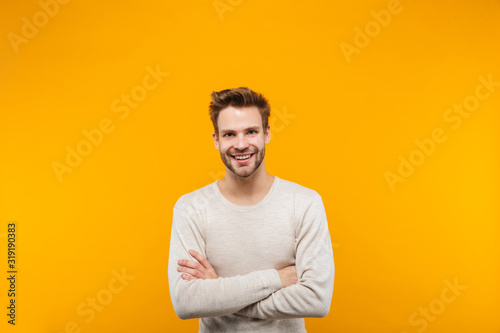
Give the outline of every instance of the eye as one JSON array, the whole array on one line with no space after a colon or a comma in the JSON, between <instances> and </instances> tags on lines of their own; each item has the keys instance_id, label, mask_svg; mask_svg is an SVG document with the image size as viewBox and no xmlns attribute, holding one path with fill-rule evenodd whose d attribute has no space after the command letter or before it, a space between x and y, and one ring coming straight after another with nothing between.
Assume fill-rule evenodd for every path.
<instances>
[{"instance_id":1,"label":"eye","mask_svg":"<svg viewBox=\"0 0 500 333\"><path fill-rule=\"evenodd\" d=\"M257 131L255 130L250 130L249 133L253 134L251 132L257 133Z\"/></svg>"},{"instance_id":2,"label":"eye","mask_svg":"<svg viewBox=\"0 0 500 333\"><path fill-rule=\"evenodd\" d=\"M232 133L227 133L222 136L225 137L229 135L232 135Z\"/></svg>"}]
</instances>

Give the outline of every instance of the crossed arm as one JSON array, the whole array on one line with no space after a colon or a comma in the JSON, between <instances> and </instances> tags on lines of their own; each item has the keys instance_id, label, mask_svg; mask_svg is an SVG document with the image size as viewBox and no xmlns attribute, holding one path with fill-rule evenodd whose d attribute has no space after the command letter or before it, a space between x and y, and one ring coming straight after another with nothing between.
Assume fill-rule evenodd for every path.
<instances>
[{"instance_id":1,"label":"crossed arm","mask_svg":"<svg viewBox=\"0 0 500 333\"><path fill-rule=\"evenodd\" d=\"M215 270L209 262L204 256L193 250L188 251L197 261L187 260L183 259L178 261L179 266L177 271L188 273L186 274L182 274L182 279L190 281L198 279L218 279L218 276ZM289 266L282 269L277 270L282 284L284 289L285 288L297 282L297 275L295 266Z\"/></svg>"},{"instance_id":2,"label":"crossed arm","mask_svg":"<svg viewBox=\"0 0 500 333\"><path fill-rule=\"evenodd\" d=\"M254 318L271 319L315 317L324 317L329 311L333 289L334 273L333 256L325 211L319 195L306 213L298 228L296 248L296 266L290 266L280 270L270 269L255 271L247 274L224 278L219 277L204 255L205 243L202 228L193 217L180 209L174 209L174 219L170 249L169 270L169 282L172 301L177 315L183 319L229 315L233 313ZM188 252L192 248L195 252Z\"/></svg>"}]
</instances>

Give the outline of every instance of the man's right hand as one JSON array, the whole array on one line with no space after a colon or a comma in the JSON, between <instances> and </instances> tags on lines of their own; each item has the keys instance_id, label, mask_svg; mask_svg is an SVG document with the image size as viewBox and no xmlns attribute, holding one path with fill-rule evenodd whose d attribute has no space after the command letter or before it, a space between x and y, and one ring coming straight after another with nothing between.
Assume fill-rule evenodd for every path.
<instances>
[{"instance_id":1,"label":"man's right hand","mask_svg":"<svg viewBox=\"0 0 500 333\"><path fill-rule=\"evenodd\" d=\"M298 281L297 276L296 267L294 266L289 266L282 269L279 269L278 271L283 287L284 288L285 288L294 284Z\"/></svg>"}]
</instances>

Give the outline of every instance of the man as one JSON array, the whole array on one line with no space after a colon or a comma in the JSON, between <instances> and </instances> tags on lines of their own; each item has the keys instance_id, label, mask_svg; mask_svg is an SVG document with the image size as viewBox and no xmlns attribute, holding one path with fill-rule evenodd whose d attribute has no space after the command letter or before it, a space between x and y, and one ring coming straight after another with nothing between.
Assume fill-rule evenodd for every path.
<instances>
[{"instance_id":1,"label":"man","mask_svg":"<svg viewBox=\"0 0 500 333\"><path fill-rule=\"evenodd\" d=\"M200 332L306 332L303 317L325 317L329 312L334 282L334 265L332 248L325 211L321 196L313 190L269 174L264 166L265 146L270 141L270 107L264 96L244 87L211 93L210 115L214 126L214 142L226 167L226 177L180 197L174 206L168 272L170 294L175 311L181 319L199 318ZM288 157L291 163L298 155Z\"/></svg>"}]
</instances>

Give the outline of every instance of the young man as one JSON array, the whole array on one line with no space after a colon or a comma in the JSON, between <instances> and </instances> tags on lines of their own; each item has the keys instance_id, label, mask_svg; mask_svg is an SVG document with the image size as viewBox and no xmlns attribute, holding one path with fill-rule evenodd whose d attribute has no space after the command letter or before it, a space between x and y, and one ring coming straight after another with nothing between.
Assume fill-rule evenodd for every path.
<instances>
[{"instance_id":1,"label":"young man","mask_svg":"<svg viewBox=\"0 0 500 333\"><path fill-rule=\"evenodd\" d=\"M269 174L265 167L265 145L270 141L270 106L264 97L247 88L235 88L212 93L210 114L214 127L214 142L226 167L226 177L180 197L174 207L168 269L169 289L175 311L181 319L199 318L200 332L306 332L303 317L325 317L329 312L334 282L334 265L332 248L324 206L321 197L316 191Z\"/></svg>"}]
</instances>

